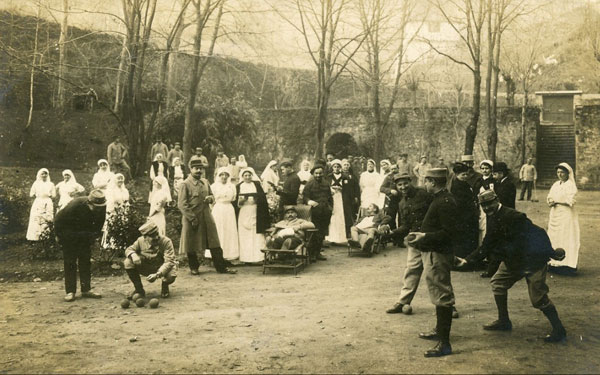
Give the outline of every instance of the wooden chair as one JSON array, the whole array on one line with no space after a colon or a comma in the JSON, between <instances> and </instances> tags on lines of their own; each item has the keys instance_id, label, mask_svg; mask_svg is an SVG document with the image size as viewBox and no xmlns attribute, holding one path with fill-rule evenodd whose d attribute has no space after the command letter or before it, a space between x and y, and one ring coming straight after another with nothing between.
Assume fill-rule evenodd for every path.
<instances>
[{"instance_id":1,"label":"wooden chair","mask_svg":"<svg viewBox=\"0 0 600 375\"><path fill-rule=\"evenodd\" d=\"M304 231L304 237L302 242L295 250L277 249L260 249L264 253L263 270L263 274L265 274L267 269L290 269L294 270L294 275L296 275L299 269L306 267L309 263L308 245L311 241L312 237L317 231L316 229L308 229ZM306 205L295 205L299 218L310 221L310 206ZM266 232L271 235L275 233L275 228L271 228Z\"/></svg>"}]
</instances>

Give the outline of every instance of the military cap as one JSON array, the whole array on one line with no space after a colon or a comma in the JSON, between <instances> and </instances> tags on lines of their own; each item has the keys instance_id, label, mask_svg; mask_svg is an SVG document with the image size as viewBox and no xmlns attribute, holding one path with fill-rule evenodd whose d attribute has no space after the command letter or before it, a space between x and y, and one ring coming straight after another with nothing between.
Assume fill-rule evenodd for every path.
<instances>
[{"instance_id":1,"label":"military cap","mask_svg":"<svg viewBox=\"0 0 600 375\"><path fill-rule=\"evenodd\" d=\"M311 169L310 171L312 175L313 173L314 175L314 171L317 169L325 169L325 165L321 163L316 163Z\"/></svg>"},{"instance_id":2,"label":"military cap","mask_svg":"<svg viewBox=\"0 0 600 375\"><path fill-rule=\"evenodd\" d=\"M448 172L447 168L431 168L426 171L425 176L425 177L434 178L446 178Z\"/></svg>"},{"instance_id":3,"label":"military cap","mask_svg":"<svg viewBox=\"0 0 600 375\"><path fill-rule=\"evenodd\" d=\"M158 232L158 228L155 222L151 220L148 220L148 221L138 228L138 229L142 235L151 235Z\"/></svg>"},{"instance_id":4,"label":"military cap","mask_svg":"<svg viewBox=\"0 0 600 375\"><path fill-rule=\"evenodd\" d=\"M193 167L200 168L205 168L204 163L199 159L195 159L190 162L190 168L195 168Z\"/></svg>"},{"instance_id":5,"label":"military cap","mask_svg":"<svg viewBox=\"0 0 600 375\"><path fill-rule=\"evenodd\" d=\"M473 155L462 155L461 157L461 161L463 162L467 161L468 162L473 162L474 160L474 159Z\"/></svg>"},{"instance_id":6,"label":"military cap","mask_svg":"<svg viewBox=\"0 0 600 375\"><path fill-rule=\"evenodd\" d=\"M410 176L408 173L404 172L402 173L398 173L393 176L394 178L394 182L400 181L401 180L409 180L410 182Z\"/></svg>"},{"instance_id":7,"label":"military cap","mask_svg":"<svg viewBox=\"0 0 600 375\"><path fill-rule=\"evenodd\" d=\"M489 203L497 199L497 197L496 193L492 190L484 190L484 191L478 194L478 201L480 204L484 204Z\"/></svg>"},{"instance_id":8,"label":"military cap","mask_svg":"<svg viewBox=\"0 0 600 375\"><path fill-rule=\"evenodd\" d=\"M292 166L293 163L291 159L287 158L285 158L281 161L280 166Z\"/></svg>"},{"instance_id":9,"label":"military cap","mask_svg":"<svg viewBox=\"0 0 600 375\"><path fill-rule=\"evenodd\" d=\"M95 206L101 207L106 205L106 200L105 195L103 191L99 189L94 189L89 193L88 198L88 202Z\"/></svg>"},{"instance_id":10,"label":"military cap","mask_svg":"<svg viewBox=\"0 0 600 375\"><path fill-rule=\"evenodd\" d=\"M284 213L287 213L289 211L293 211L297 213L297 208L295 206L291 205L285 205L284 208Z\"/></svg>"}]
</instances>

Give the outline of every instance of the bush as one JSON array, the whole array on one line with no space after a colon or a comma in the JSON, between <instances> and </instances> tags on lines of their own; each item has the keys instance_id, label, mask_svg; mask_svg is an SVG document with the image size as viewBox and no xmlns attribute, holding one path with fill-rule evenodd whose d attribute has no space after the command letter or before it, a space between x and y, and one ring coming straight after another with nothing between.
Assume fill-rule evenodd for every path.
<instances>
[{"instance_id":1,"label":"bush","mask_svg":"<svg viewBox=\"0 0 600 375\"><path fill-rule=\"evenodd\" d=\"M142 207L137 207L126 203L115 207L114 211L108 215L106 225L107 234L105 242L100 250L99 260L105 262L110 262L116 257L124 256L125 249L131 245L140 235L138 228L147 221L147 216L141 213Z\"/></svg>"},{"instance_id":2,"label":"bush","mask_svg":"<svg viewBox=\"0 0 600 375\"><path fill-rule=\"evenodd\" d=\"M40 234L38 241L32 242L31 246L32 248L31 255L31 259L42 259L47 260L62 259L62 252L59 246L55 240L54 221L45 221L44 228Z\"/></svg>"},{"instance_id":3,"label":"bush","mask_svg":"<svg viewBox=\"0 0 600 375\"><path fill-rule=\"evenodd\" d=\"M30 199L25 191L21 189L9 186L0 181L0 234L12 233L25 228L28 219L30 208Z\"/></svg>"}]
</instances>

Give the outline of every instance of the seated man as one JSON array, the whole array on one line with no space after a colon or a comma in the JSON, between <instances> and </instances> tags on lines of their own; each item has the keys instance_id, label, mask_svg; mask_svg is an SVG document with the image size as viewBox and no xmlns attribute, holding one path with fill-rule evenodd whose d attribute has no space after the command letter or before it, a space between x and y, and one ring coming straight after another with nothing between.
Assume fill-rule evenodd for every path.
<instances>
[{"instance_id":1,"label":"seated man","mask_svg":"<svg viewBox=\"0 0 600 375\"><path fill-rule=\"evenodd\" d=\"M158 226L151 220L141 226L139 229L142 235L129 247L125 251L125 257L124 266L127 273L135 288L128 296L130 300L135 292L145 297L145 293L140 276L140 274L148 277L145 279L152 284L158 277L162 279L161 297L165 298L169 297L169 284L172 284L176 278L176 265L173 245L171 240L165 236L161 236L158 232Z\"/></svg>"},{"instance_id":2,"label":"seated man","mask_svg":"<svg viewBox=\"0 0 600 375\"><path fill-rule=\"evenodd\" d=\"M274 249L295 250L303 243L304 237L304 231L308 229L315 229L315 226L312 222L299 218L296 208L290 205L284 207L284 219L274 225L274 231L270 238L267 241L267 248Z\"/></svg>"},{"instance_id":3,"label":"seated man","mask_svg":"<svg viewBox=\"0 0 600 375\"><path fill-rule=\"evenodd\" d=\"M348 241L351 247L360 248L367 253L372 252L372 245L374 241L375 234L379 233L383 234L389 231L389 222L391 221L391 217L380 211L379 207L375 204L370 204L367 210L367 216L363 217L357 224L351 227L351 240Z\"/></svg>"}]
</instances>

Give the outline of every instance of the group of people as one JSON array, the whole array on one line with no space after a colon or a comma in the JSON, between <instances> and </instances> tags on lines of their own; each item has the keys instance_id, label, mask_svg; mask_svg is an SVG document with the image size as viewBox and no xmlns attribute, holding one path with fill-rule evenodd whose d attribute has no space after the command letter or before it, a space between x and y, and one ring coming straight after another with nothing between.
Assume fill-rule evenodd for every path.
<instances>
[{"instance_id":1,"label":"group of people","mask_svg":"<svg viewBox=\"0 0 600 375\"><path fill-rule=\"evenodd\" d=\"M161 295L166 298L177 273L176 255L187 255L191 275L199 275L198 251L205 251L218 273L236 273L229 267L234 259L246 263L263 262L265 247L296 249L303 243L305 230L314 230L311 242L307 244L310 261L327 260L321 253L325 242L350 245L371 253L374 238L378 233L407 248L407 265L399 300L387 313L402 313L413 299L423 272L432 302L436 307L437 324L433 331L420 334L422 338L439 340L437 346L425 354L433 357L452 354L449 338L452 317L456 315L450 271L480 265L487 258L487 266L482 276L490 277L499 315L499 319L483 329L508 330L512 328L506 308L507 290L522 277L527 278L532 304L547 316L554 329L546 341L561 341L567 334L548 295L545 279L548 264L558 270L576 271L579 251L579 225L575 207L577 190L573 170L567 163L556 166L558 180L552 187L547 197L550 213L547 233L515 209L516 189L506 162L483 160L475 172L473 155L464 155L448 169L439 159L439 165L430 166L425 157L411 169L404 153L395 162L385 159L377 163L370 158L363 164L361 158L336 159L329 153L326 160L301 161L296 172L292 159L270 161L259 177L243 156L229 159L221 150L216 157L212 185L207 178L208 161L199 147L186 166L178 143L170 151L158 142L152 149L150 207L148 220L140 229L141 236L125 251L125 268L134 288L131 294L145 294L140 275L145 275L148 282L162 279ZM123 169L125 164L116 157L120 142L116 139L108 148L108 159L100 159L92 183L92 190L87 197L70 170L63 171L64 181L54 187L47 169L41 168L31 189L33 201L27 239L37 240L45 225L54 218L53 199L59 197L54 231L64 253L66 301L75 300L77 264L83 297L99 298L90 285L90 247L93 239L104 234L102 244L111 246L105 224L118 207L126 207L130 196L125 183L127 173L111 173L111 164ZM175 248L167 235L165 209L175 201L181 214L182 226L179 248ZM520 199L531 199L531 187L537 178L531 159L519 171L523 186ZM309 207L310 218L298 218L299 206Z\"/></svg>"}]
</instances>

